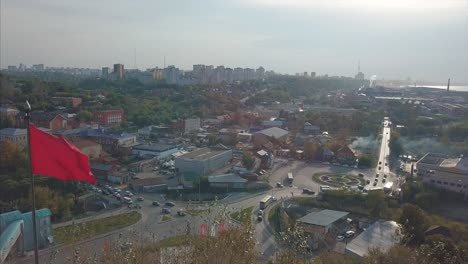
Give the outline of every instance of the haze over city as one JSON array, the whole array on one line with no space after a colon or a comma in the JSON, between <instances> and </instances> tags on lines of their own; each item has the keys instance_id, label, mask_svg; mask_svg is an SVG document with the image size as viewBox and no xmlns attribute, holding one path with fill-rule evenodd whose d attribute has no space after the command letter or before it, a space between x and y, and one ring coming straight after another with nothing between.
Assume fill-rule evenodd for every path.
<instances>
[{"instance_id":1,"label":"haze over city","mask_svg":"<svg viewBox=\"0 0 468 264\"><path fill-rule=\"evenodd\" d=\"M127 68L134 68L136 55L136 66L141 69L163 66L165 56L167 65L175 65L182 69L191 69L192 65L200 63L207 64L256 68L260 66L282 73L292 74L305 71L314 71L320 74L354 76L359 61L366 76L376 75L380 78L424 80L442 84L450 77L454 84L468 84L468 2L463 0L439 1L351 1L271 1L267 0L249 1L140 1L136 3L128 1L80 1L72 5L62 1L7 1L1 1L1 68L22 63L28 65L41 63L52 66L101 68L118 62L125 64Z\"/></svg>"}]
</instances>

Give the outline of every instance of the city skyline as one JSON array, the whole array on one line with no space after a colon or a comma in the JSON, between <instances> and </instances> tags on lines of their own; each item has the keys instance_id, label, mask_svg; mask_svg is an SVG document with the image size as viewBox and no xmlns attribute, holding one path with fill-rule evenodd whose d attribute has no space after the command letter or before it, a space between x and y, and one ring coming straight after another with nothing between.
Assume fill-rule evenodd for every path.
<instances>
[{"instance_id":1,"label":"city skyline","mask_svg":"<svg viewBox=\"0 0 468 264\"><path fill-rule=\"evenodd\" d=\"M97 3L85 2L70 6L54 0L46 3L6 1L1 2L1 68L22 63L29 65L41 63L51 66L64 66L99 69L119 62L131 68L136 64L141 69L175 65L182 69L191 69L193 64L228 65L232 67L255 68L261 66L279 73L290 74L312 70L319 75L354 76L357 72L358 61L362 62L361 69L367 76L376 75L380 78L391 79L415 79L443 83L450 77L454 83L468 83L468 53L465 48L468 44L468 6L466 1L449 1L442 3L413 0L404 5L402 1L383 1L347 3L336 1L289 1L285 3L264 0L260 1L228 1L222 4L210 1L197 5L190 3L164 3L142 2L138 6L126 1L118 6L106 1ZM427 18L427 12L433 12Z\"/></svg>"}]
</instances>

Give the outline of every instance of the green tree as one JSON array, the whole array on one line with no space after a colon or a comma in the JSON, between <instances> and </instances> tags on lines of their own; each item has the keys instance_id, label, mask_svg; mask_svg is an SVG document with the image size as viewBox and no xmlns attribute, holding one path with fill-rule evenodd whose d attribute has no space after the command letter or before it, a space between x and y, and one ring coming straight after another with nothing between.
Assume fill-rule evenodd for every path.
<instances>
[{"instance_id":1,"label":"green tree","mask_svg":"<svg viewBox=\"0 0 468 264\"><path fill-rule=\"evenodd\" d=\"M255 159L252 155L251 153L246 151L243 156L242 163L245 168L249 169L249 170L253 168L255 164Z\"/></svg>"},{"instance_id":2,"label":"green tree","mask_svg":"<svg viewBox=\"0 0 468 264\"><path fill-rule=\"evenodd\" d=\"M398 221L402 226L402 230L404 237L402 241L407 244L412 245L418 245L424 242L424 233L428 226L427 220L425 215L423 211L417 205L410 204L403 205L401 214Z\"/></svg>"},{"instance_id":3,"label":"green tree","mask_svg":"<svg viewBox=\"0 0 468 264\"><path fill-rule=\"evenodd\" d=\"M366 203L371 215L375 217L381 217L381 216L385 209L387 209L387 203L385 200L385 196L383 192L381 191L369 191L369 193L367 197Z\"/></svg>"},{"instance_id":4,"label":"green tree","mask_svg":"<svg viewBox=\"0 0 468 264\"><path fill-rule=\"evenodd\" d=\"M92 120L92 113L88 111L84 110L82 110L77 113L76 118L78 121L87 122L93 121Z\"/></svg>"}]
</instances>

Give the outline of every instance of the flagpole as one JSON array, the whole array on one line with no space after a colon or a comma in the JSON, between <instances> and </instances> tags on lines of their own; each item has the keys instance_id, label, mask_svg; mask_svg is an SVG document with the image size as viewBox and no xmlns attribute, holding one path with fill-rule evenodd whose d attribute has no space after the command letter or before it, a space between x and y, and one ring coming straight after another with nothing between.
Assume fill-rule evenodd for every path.
<instances>
[{"instance_id":1,"label":"flagpole","mask_svg":"<svg viewBox=\"0 0 468 264\"><path fill-rule=\"evenodd\" d=\"M32 171L31 145L30 134L30 121L31 107L28 101L26 101L27 108L25 118L27 131L28 143L28 150L30 169L31 186L32 204L32 212L33 232L34 248L35 264L39 264L38 251L37 231L36 222L36 207L35 202L34 181L34 175Z\"/></svg>"}]
</instances>

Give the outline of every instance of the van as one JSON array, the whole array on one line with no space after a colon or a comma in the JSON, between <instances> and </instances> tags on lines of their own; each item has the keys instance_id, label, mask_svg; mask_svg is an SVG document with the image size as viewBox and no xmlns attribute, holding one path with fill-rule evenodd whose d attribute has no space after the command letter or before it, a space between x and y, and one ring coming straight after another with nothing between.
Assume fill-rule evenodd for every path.
<instances>
[{"instance_id":1,"label":"van","mask_svg":"<svg viewBox=\"0 0 468 264\"><path fill-rule=\"evenodd\" d=\"M134 202L130 199L132 198L127 197L123 197L123 201L128 204L132 204Z\"/></svg>"}]
</instances>

